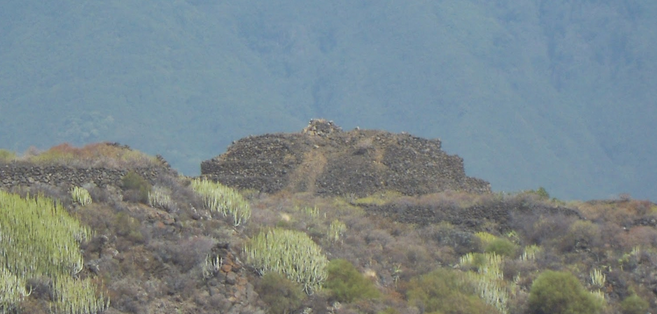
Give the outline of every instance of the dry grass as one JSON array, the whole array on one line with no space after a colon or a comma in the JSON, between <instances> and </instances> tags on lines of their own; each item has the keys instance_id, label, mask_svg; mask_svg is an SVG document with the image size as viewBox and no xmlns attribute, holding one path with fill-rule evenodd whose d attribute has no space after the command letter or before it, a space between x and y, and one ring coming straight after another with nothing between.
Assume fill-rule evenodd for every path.
<instances>
[{"instance_id":1,"label":"dry grass","mask_svg":"<svg viewBox=\"0 0 657 314\"><path fill-rule=\"evenodd\" d=\"M98 167L119 168L148 167L157 164L157 159L140 152L118 144L104 143L93 143L80 148L75 147L67 143L63 143L42 152L37 151L33 149L28 150L24 155L17 160L47 165L52 164L73 166L76 167Z\"/></svg>"}]
</instances>

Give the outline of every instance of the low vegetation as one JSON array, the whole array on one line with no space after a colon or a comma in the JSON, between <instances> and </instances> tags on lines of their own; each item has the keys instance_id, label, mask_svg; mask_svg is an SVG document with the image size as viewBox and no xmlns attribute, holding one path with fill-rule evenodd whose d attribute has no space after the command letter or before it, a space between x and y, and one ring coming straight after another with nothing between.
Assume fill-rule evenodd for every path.
<instances>
[{"instance_id":1,"label":"low vegetation","mask_svg":"<svg viewBox=\"0 0 657 314\"><path fill-rule=\"evenodd\" d=\"M430 313L497 313L496 309L491 306L486 304L482 299L478 297L470 285L466 283L460 272L441 268L433 271L418 278L413 278L409 283L409 289L407 293L409 303L420 309L420 311Z\"/></svg>"},{"instance_id":2,"label":"low vegetation","mask_svg":"<svg viewBox=\"0 0 657 314\"><path fill-rule=\"evenodd\" d=\"M442 313L643 313L656 311L654 270L657 265L657 204L629 199L567 203L550 198L546 191L477 195L459 192L447 192L416 197L377 195L357 200L349 197L328 197L284 192L268 195L252 191L239 191L208 180L186 178L172 173L148 179L135 171L127 171L119 186L98 187L92 184L11 186L0 193L0 313L102 313L170 313L263 312L274 313ZM424 219L413 222L403 221L411 213L443 215L440 221Z\"/></svg>"},{"instance_id":3,"label":"low vegetation","mask_svg":"<svg viewBox=\"0 0 657 314\"><path fill-rule=\"evenodd\" d=\"M75 186L71 191L71 195L74 201L78 203L83 206L85 206L92 203L92 199L89 193L85 188Z\"/></svg>"},{"instance_id":4,"label":"low vegetation","mask_svg":"<svg viewBox=\"0 0 657 314\"><path fill-rule=\"evenodd\" d=\"M378 298L381 294L376 288L371 280L362 275L349 261L342 259L333 259L328 266L328 278L323 286L330 291L330 294L336 301L350 303L356 300Z\"/></svg>"},{"instance_id":5,"label":"low vegetation","mask_svg":"<svg viewBox=\"0 0 657 314\"><path fill-rule=\"evenodd\" d=\"M120 145L115 143L98 143L90 144L80 148L75 147L67 143L52 147L45 151L40 151L35 148L30 149L20 157L15 153L4 149L0 150L0 162L21 161L28 162L40 165L64 165L80 167L98 167L119 168L148 167L158 163L157 158L149 156L139 151L131 149L127 146Z\"/></svg>"},{"instance_id":6,"label":"low vegetation","mask_svg":"<svg viewBox=\"0 0 657 314\"><path fill-rule=\"evenodd\" d=\"M20 309L21 301L32 293L27 282L37 279L49 282L52 298L52 306L59 313L100 313L110 306L108 296L91 280L77 277L84 267L84 260L78 246L92 237L92 231L81 224L67 213L60 203L46 197L41 196L22 198L18 195L0 191L0 272L2 288L0 294L0 312L9 313Z\"/></svg>"},{"instance_id":7,"label":"low vegetation","mask_svg":"<svg viewBox=\"0 0 657 314\"><path fill-rule=\"evenodd\" d=\"M550 313L559 314L573 313L590 314L599 313L604 306L604 300L587 291L574 275L568 272L560 272L548 270L542 273L533 283L530 292L528 305L530 313L541 314L546 314Z\"/></svg>"},{"instance_id":8,"label":"low vegetation","mask_svg":"<svg viewBox=\"0 0 657 314\"><path fill-rule=\"evenodd\" d=\"M194 191L199 194L204 201L206 208L210 209L213 212L220 213L225 216L229 216L233 218L233 225L238 226L246 222L250 218L251 214L250 206L238 191L224 185L204 179L194 179L191 184Z\"/></svg>"},{"instance_id":9,"label":"low vegetation","mask_svg":"<svg viewBox=\"0 0 657 314\"><path fill-rule=\"evenodd\" d=\"M272 229L259 233L245 247L246 262L250 264L263 274L274 272L284 275L289 279L300 283L306 293L310 294L320 289L327 276L327 269L328 261L319 246L303 232L281 229Z\"/></svg>"},{"instance_id":10,"label":"low vegetation","mask_svg":"<svg viewBox=\"0 0 657 314\"><path fill-rule=\"evenodd\" d=\"M149 196L152 190L152 186L151 183L138 173L134 171L129 171L123 176L121 180L122 188L124 191L124 195L125 199L136 202L147 203L149 202Z\"/></svg>"},{"instance_id":11,"label":"low vegetation","mask_svg":"<svg viewBox=\"0 0 657 314\"><path fill-rule=\"evenodd\" d=\"M268 313L273 314L284 314L291 313L299 308L306 297L301 285L289 279L284 275L274 272L269 272L262 277L257 286L256 289L262 299L268 305Z\"/></svg>"}]
</instances>

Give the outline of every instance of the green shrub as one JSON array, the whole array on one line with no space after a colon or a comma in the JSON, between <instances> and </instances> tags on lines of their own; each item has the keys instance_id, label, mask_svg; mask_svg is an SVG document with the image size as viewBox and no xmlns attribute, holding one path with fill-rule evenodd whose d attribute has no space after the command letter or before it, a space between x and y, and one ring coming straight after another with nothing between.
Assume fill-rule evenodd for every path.
<instances>
[{"instance_id":1,"label":"green shrub","mask_svg":"<svg viewBox=\"0 0 657 314\"><path fill-rule=\"evenodd\" d=\"M11 151L4 149L0 149L0 162L9 162L15 160L17 157L15 153Z\"/></svg>"},{"instance_id":2,"label":"green shrub","mask_svg":"<svg viewBox=\"0 0 657 314\"><path fill-rule=\"evenodd\" d=\"M362 275L349 261L342 259L336 259L329 262L328 269L328 277L324 286L331 291L332 296L338 301L349 303L359 299L372 298L378 298L380 295L379 291L375 288L373 283Z\"/></svg>"},{"instance_id":3,"label":"green shrub","mask_svg":"<svg viewBox=\"0 0 657 314\"><path fill-rule=\"evenodd\" d=\"M486 244L485 251L487 253L493 253L502 256L513 258L516 256L517 248L515 244L508 240L503 238L496 238L487 245Z\"/></svg>"},{"instance_id":4,"label":"green shrub","mask_svg":"<svg viewBox=\"0 0 657 314\"><path fill-rule=\"evenodd\" d=\"M285 275L289 279L302 284L305 291L309 294L319 289L322 285L327 276L327 269L328 261L317 244L303 232L281 229L272 229L256 235L245 247L246 261L262 273L274 272Z\"/></svg>"},{"instance_id":5,"label":"green shrub","mask_svg":"<svg viewBox=\"0 0 657 314\"><path fill-rule=\"evenodd\" d=\"M120 212L115 216L114 226L115 226L115 234L124 237L133 242L139 243L144 240L143 234L142 234L140 229L141 225L139 221L124 212Z\"/></svg>"},{"instance_id":6,"label":"green shrub","mask_svg":"<svg viewBox=\"0 0 657 314\"><path fill-rule=\"evenodd\" d=\"M474 235L480 240L482 247L486 247L488 245L493 241L499 238L496 237L496 236L487 232L478 232Z\"/></svg>"},{"instance_id":7,"label":"green shrub","mask_svg":"<svg viewBox=\"0 0 657 314\"><path fill-rule=\"evenodd\" d=\"M536 190L532 192L537 195L540 199L544 200L548 200L550 199L550 195L544 187L540 187Z\"/></svg>"},{"instance_id":8,"label":"green shrub","mask_svg":"<svg viewBox=\"0 0 657 314\"><path fill-rule=\"evenodd\" d=\"M399 311L397 309L390 307L388 307L382 311L378 312L378 314L399 314Z\"/></svg>"},{"instance_id":9,"label":"green shrub","mask_svg":"<svg viewBox=\"0 0 657 314\"><path fill-rule=\"evenodd\" d=\"M421 312L432 313L453 313L457 314L476 313L500 313L495 308L487 304L474 293L474 289L467 283L459 272L445 269L438 269L418 278L413 278L410 282L407 294L409 303L413 304L419 308Z\"/></svg>"},{"instance_id":10,"label":"green shrub","mask_svg":"<svg viewBox=\"0 0 657 314\"><path fill-rule=\"evenodd\" d=\"M529 313L542 314L558 314L562 313L566 314L589 314L598 313L603 307L602 301L597 298L591 293L585 290L582 285L575 276L568 272L550 271L545 271L533 282L530 292L528 304L529 304Z\"/></svg>"},{"instance_id":11,"label":"green shrub","mask_svg":"<svg viewBox=\"0 0 657 314\"><path fill-rule=\"evenodd\" d=\"M256 290L261 298L269 307L268 313L272 314L287 314L299 308L305 298L305 294L299 284L288 279L284 276L275 272L270 272L265 274L257 285Z\"/></svg>"},{"instance_id":12,"label":"green shrub","mask_svg":"<svg viewBox=\"0 0 657 314\"><path fill-rule=\"evenodd\" d=\"M649 303L640 298L637 294L632 294L623 300L620 304L621 310L623 314L644 314L648 312L649 307Z\"/></svg>"},{"instance_id":13,"label":"green shrub","mask_svg":"<svg viewBox=\"0 0 657 314\"><path fill-rule=\"evenodd\" d=\"M149 193L151 192L152 188L151 184L143 177L137 173L133 171L129 171L126 175L123 176L121 181L123 190L127 192L126 195L128 200L135 201L148 204L149 199Z\"/></svg>"}]
</instances>

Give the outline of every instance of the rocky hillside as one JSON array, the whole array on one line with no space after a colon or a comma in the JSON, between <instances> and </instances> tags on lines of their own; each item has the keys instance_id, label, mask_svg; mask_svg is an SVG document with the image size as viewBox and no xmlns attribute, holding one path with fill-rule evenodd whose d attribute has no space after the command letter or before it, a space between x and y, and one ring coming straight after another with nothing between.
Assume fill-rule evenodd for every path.
<instances>
[{"instance_id":1,"label":"rocky hillside","mask_svg":"<svg viewBox=\"0 0 657 314\"><path fill-rule=\"evenodd\" d=\"M588 309L577 313L656 313L657 305L657 203L629 199L566 203L550 197L544 189L507 194L489 193L487 182L464 176L461 158L442 153L439 141L377 131L356 130L345 132L330 122L316 120L301 133L258 136L240 140L225 154L203 165L224 173L223 182L245 189L238 190L198 178L181 177L162 160L125 147L100 143L77 149L65 144L28 157L0 151L0 286L0 313L112 313L349 314L488 313L511 314L562 313L579 307ZM69 234L64 251L59 247L53 234ZM540 298L562 292L577 298L561 299ZM52 261L53 252L67 251L66 259Z\"/></svg>"},{"instance_id":2,"label":"rocky hillside","mask_svg":"<svg viewBox=\"0 0 657 314\"><path fill-rule=\"evenodd\" d=\"M252 189L269 193L285 190L292 192L309 192L321 195L354 195L359 197L385 191L395 191L405 195L420 195L450 190L483 193L491 192L489 182L466 176L462 158L442 152L440 140L419 138L406 133L396 134L384 131L355 129L346 132L332 122L314 118L302 132L289 134L269 134L244 138L234 143L226 153L202 163L201 168L202 175L230 186L242 189Z\"/></svg>"}]
</instances>

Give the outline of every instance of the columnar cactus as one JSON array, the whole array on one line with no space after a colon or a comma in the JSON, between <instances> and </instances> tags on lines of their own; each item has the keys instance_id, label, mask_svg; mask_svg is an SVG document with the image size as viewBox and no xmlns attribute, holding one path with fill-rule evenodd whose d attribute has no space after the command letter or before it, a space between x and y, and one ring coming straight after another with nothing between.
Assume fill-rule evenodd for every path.
<instances>
[{"instance_id":1,"label":"columnar cactus","mask_svg":"<svg viewBox=\"0 0 657 314\"><path fill-rule=\"evenodd\" d=\"M22 198L18 195L0 191L0 313L9 312L24 297L28 294L25 290L25 284L28 279L42 277L53 279L56 313L100 313L109 306L108 299L101 294L97 295L95 286L89 280L75 280L75 275L83 269L83 258L78 245L91 237L91 231L69 215L59 202L42 196Z\"/></svg>"},{"instance_id":2,"label":"columnar cactus","mask_svg":"<svg viewBox=\"0 0 657 314\"><path fill-rule=\"evenodd\" d=\"M203 179L196 179L192 181L192 187L196 193L200 195L203 199L207 208L213 211L218 212L226 216L232 216L234 225L238 226L247 221L251 215L251 210L249 204L241 195L238 191L224 185Z\"/></svg>"},{"instance_id":3,"label":"columnar cactus","mask_svg":"<svg viewBox=\"0 0 657 314\"><path fill-rule=\"evenodd\" d=\"M73 200L83 206L87 205L92 203L92 199L89 193L85 188L75 186L72 190L71 193Z\"/></svg>"},{"instance_id":4,"label":"columnar cactus","mask_svg":"<svg viewBox=\"0 0 657 314\"><path fill-rule=\"evenodd\" d=\"M311 294L319 289L327 277L327 269L328 261L317 244L303 232L281 229L277 228L260 233L249 242L245 249L247 263L251 264L263 274L271 271L283 274L289 279L296 281L303 285L306 293Z\"/></svg>"}]
</instances>

